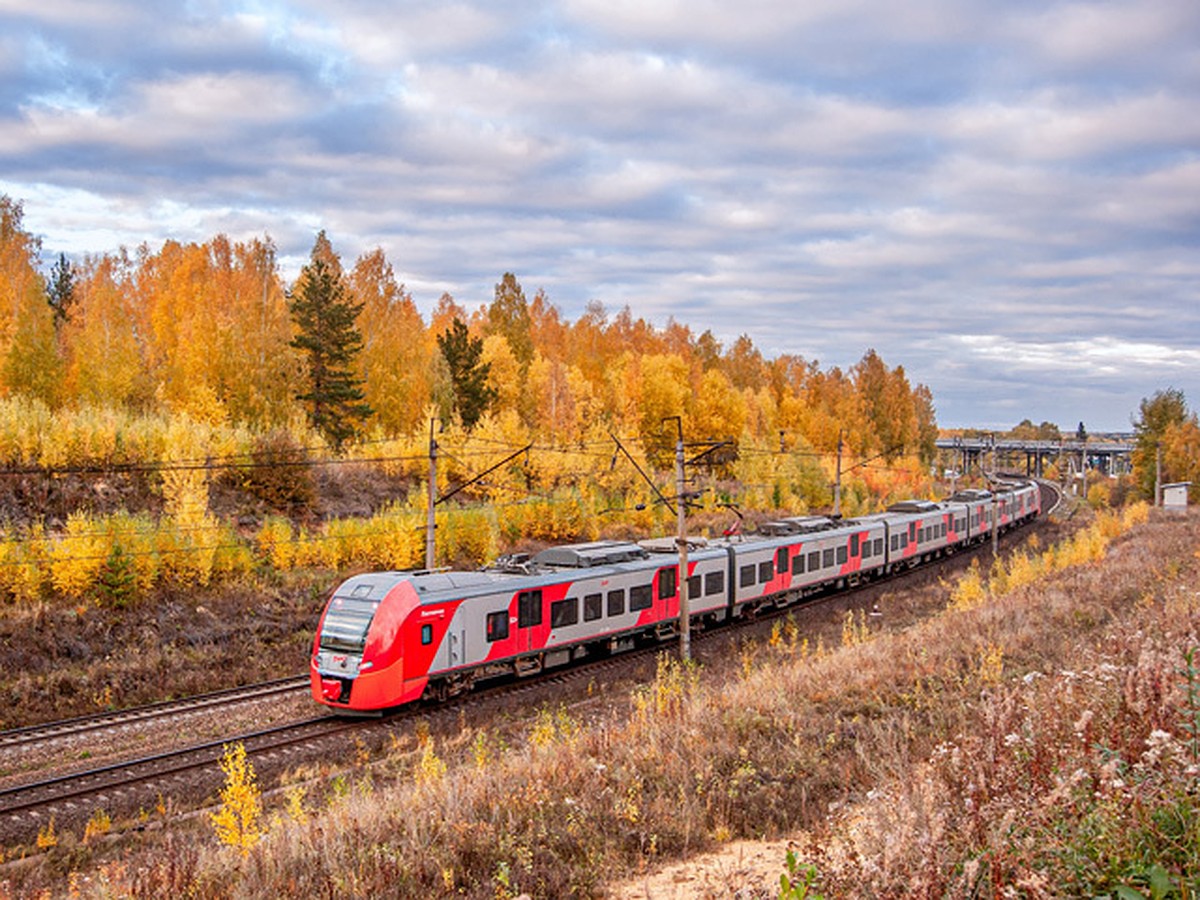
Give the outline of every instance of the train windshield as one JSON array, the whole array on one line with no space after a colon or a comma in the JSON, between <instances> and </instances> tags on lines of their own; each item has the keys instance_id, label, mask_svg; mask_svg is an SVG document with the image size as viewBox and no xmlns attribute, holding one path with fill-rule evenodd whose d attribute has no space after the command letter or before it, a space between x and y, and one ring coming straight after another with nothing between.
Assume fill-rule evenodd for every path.
<instances>
[{"instance_id":1,"label":"train windshield","mask_svg":"<svg viewBox=\"0 0 1200 900\"><path fill-rule=\"evenodd\" d=\"M378 601L340 597L334 597L331 602L322 627L320 639L320 649L340 653L361 654L365 645L367 632L378 605Z\"/></svg>"}]
</instances>

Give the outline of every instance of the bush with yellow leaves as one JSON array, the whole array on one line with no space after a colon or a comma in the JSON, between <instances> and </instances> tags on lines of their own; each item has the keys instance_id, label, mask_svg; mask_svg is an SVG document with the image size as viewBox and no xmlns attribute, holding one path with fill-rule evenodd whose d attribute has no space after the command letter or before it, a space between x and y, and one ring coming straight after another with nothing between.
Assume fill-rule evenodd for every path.
<instances>
[{"instance_id":1,"label":"bush with yellow leaves","mask_svg":"<svg viewBox=\"0 0 1200 900\"><path fill-rule=\"evenodd\" d=\"M262 823L262 801L253 766L247 758L244 745L240 742L225 746L220 765L225 777L225 784L220 792L221 804L218 810L210 816L219 841L224 845L238 848L246 856L265 833Z\"/></svg>"}]
</instances>

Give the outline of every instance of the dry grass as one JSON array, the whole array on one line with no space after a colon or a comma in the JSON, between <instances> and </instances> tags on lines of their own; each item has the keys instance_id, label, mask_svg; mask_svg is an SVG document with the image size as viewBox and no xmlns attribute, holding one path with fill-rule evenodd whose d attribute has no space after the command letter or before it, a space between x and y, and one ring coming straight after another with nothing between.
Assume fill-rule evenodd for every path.
<instances>
[{"instance_id":1,"label":"dry grass","mask_svg":"<svg viewBox=\"0 0 1200 900\"><path fill-rule=\"evenodd\" d=\"M1194 591L1198 522L1154 519L1125 536L1108 535L1107 556L1047 572L1017 588L959 607L900 634L872 634L855 623L847 647L814 652L786 630L746 655L745 671L723 680L664 659L654 682L633 695L627 708L584 723L570 708L542 710L517 738L490 731L465 731L439 745L427 733L398 747L387 759L308 796L299 815L283 809L246 858L218 847L210 834L198 850L175 843L136 863L116 863L89 876L84 895L164 896L186 890L199 897L370 896L492 898L602 896L607 884L738 839L803 836L801 857L817 865L824 896L1092 896L1162 875L1196 886L1200 820L1188 791L1196 788L1200 685L1182 674L1184 650L1199 643L1200 608Z\"/></svg>"}]
</instances>

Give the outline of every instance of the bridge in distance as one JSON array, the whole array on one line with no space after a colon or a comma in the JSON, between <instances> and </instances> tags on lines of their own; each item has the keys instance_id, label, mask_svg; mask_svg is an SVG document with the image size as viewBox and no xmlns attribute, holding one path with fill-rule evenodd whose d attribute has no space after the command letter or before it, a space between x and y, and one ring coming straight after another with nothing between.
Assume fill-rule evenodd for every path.
<instances>
[{"instance_id":1,"label":"bridge in distance","mask_svg":"<svg viewBox=\"0 0 1200 900\"><path fill-rule=\"evenodd\" d=\"M1082 441L1076 440L1049 441L1041 440L1021 440L987 436L972 438L957 437L937 440L936 445L944 459L953 460L950 464L963 473L969 472L973 466L982 469L985 458L990 462L993 469L1018 470L1023 460L1026 475L1041 476L1047 463L1058 463L1060 470L1065 463L1069 470L1078 472L1095 469L1111 475L1127 473L1131 468L1131 455L1136 445L1131 441L1117 440Z\"/></svg>"}]
</instances>

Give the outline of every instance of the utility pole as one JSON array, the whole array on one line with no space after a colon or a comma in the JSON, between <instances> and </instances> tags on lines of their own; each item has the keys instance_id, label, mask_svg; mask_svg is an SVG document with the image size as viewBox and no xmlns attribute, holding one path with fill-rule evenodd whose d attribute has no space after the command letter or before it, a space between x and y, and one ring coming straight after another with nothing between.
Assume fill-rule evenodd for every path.
<instances>
[{"instance_id":1,"label":"utility pole","mask_svg":"<svg viewBox=\"0 0 1200 900\"><path fill-rule=\"evenodd\" d=\"M431 418L430 423L429 446L429 473L425 564L427 570L433 571L435 567L435 532L436 528L435 511L437 492L437 456L438 446L434 432L434 424L436 420Z\"/></svg>"},{"instance_id":2,"label":"utility pole","mask_svg":"<svg viewBox=\"0 0 1200 900\"><path fill-rule=\"evenodd\" d=\"M677 544L679 556L679 572L677 580L679 593L680 645L680 657L685 662L690 661L690 601L688 587L688 546L686 534L686 515L687 507L685 493L686 485L684 455L684 446L681 417L674 416L678 431L675 456L676 466Z\"/></svg>"},{"instance_id":3,"label":"utility pole","mask_svg":"<svg viewBox=\"0 0 1200 900\"><path fill-rule=\"evenodd\" d=\"M1154 504L1156 508L1162 506L1162 450L1161 443L1156 442L1155 481L1155 500Z\"/></svg>"},{"instance_id":4,"label":"utility pole","mask_svg":"<svg viewBox=\"0 0 1200 900\"><path fill-rule=\"evenodd\" d=\"M991 543L993 560L998 557L999 508L995 477L997 468L995 433L991 434L992 453L992 470L989 479L992 494L991 515L992 519L991 526Z\"/></svg>"},{"instance_id":5,"label":"utility pole","mask_svg":"<svg viewBox=\"0 0 1200 900\"><path fill-rule=\"evenodd\" d=\"M841 516L841 487L842 465L843 442L841 429L839 431L837 450L835 475L833 515L835 518Z\"/></svg>"}]
</instances>

